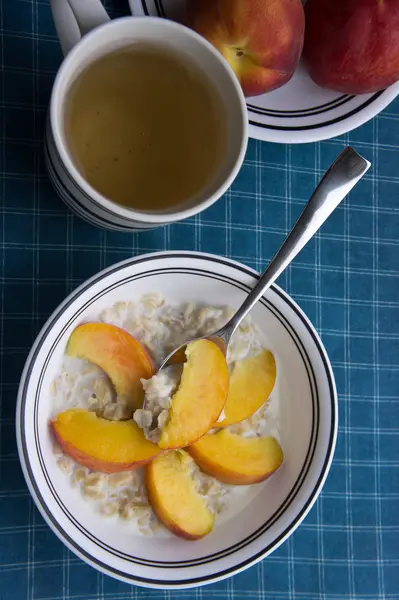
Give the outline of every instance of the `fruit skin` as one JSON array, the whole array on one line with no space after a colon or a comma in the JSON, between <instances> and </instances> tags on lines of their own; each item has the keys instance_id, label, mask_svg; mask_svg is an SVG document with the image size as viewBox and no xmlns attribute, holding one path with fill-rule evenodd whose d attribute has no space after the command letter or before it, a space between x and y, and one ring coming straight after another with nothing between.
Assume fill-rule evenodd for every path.
<instances>
[{"instance_id":1,"label":"fruit skin","mask_svg":"<svg viewBox=\"0 0 399 600\"><path fill-rule=\"evenodd\" d=\"M218 418L226 401L229 384L229 375L227 363L224 354L216 344L203 338L187 345L186 352L187 361L184 365L180 383L173 397L168 419L162 430L161 437L158 444L161 449L172 449L181 448L189 445L207 433Z\"/></svg>"},{"instance_id":2,"label":"fruit skin","mask_svg":"<svg viewBox=\"0 0 399 600\"><path fill-rule=\"evenodd\" d=\"M85 359L97 365L108 375L114 386L118 397L132 406L132 409L141 407L143 403L144 393L140 379L150 379L154 373L154 366L148 354L142 345L132 336L124 330L113 325L99 322L92 322L80 325L72 333L68 341L66 352L69 356Z\"/></svg>"},{"instance_id":3,"label":"fruit skin","mask_svg":"<svg viewBox=\"0 0 399 600\"><path fill-rule=\"evenodd\" d=\"M228 395L224 408L224 420L216 422L215 427L223 427L240 422L250 416L259 409L269 396L274 386L276 378L276 364L273 354L264 349L261 353L255 356L236 362L231 375Z\"/></svg>"},{"instance_id":4,"label":"fruit skin","mask_svg":"<svg viewBox=\"0 0 399 600\"><path fill-rule=\"evenodd\" d=\"M64 452L77 462L91 470L106 473L114 473L134 469L138 466L142 466L155 457L161 452L158 446L146 440L142 431L133 420L123 421L110 421L100 418L93 412L81 409L71 409L57 415L55 419L50 422L50 426L60 446Z\"/></svg>"},{"instance_id":5,"label":"fruit skin","mask_svg":"<svg viewBox=\"0 0 399 600\"><path fill-rule=\"evenodd\" d=\"M246 96L253 96L274 90L290 80L298 64L303 45L305 23L304 12L301 0L188 0L187 13L187 24L213 44L223 55L233 69L240 82Z\"/></svg>"},{"instance_id":6,"label":"fruit skin","mask_svg":"<svg viewBox=\"0 0 399 600\"><path fill-rule=\"evenodd\" d=\"M241 485L247 485L260 482L266 479L280 467L283 461L283 451L274 437L266 437L246 438L232 433L225 428L216 433L206 435L197 442L189 447L188 451L200 468L220 481L228 484Z\"/></svg>"},{"instance_id":7,"label":"fruit skin","mask_svg":"<svg viewBox=\"0 0 399 600\"><path fill-rule=\"evenodd\" d=\"M310 76L320 86L346 94L362 94L371 93L384 89L399 79L399 0L347 0L343 1L321 0L308 0L305 6L306 24L304 56Z\"/></svg>"},{"instance_id":8,"label":"fruit skin","mask_svg":"<svg viewBox=\"0 0 399 600\"><path fill-rule=\"evenodd\" d=\"M191 475L192 469L192 460L184 450L172 450L161 455L151 462L145 469L145 479L148 497L152 507L157 516L172 533L188 540L197 540L208 534L213 528L215 518L206 505L205 501L198 493Z\"/></svg>"}]
</instances>

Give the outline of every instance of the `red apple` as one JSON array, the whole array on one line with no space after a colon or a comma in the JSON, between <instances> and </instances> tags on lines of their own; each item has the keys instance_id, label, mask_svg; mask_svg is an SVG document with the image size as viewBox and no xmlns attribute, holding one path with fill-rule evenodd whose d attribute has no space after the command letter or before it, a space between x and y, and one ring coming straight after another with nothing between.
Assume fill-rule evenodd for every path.
<instances>
[{"instance_id":1,"label":"red apple","mask_svg":"<svg viewBox=\"0 0 399 600\"><path fill-rule=\"evenodd\" d=\"M317 85L347 94L362 94L375 92L385 88L399 79L399 0L308 0L305 6L306 22L304 53L310 75Z\"/></svg>"},{"instance_id":2,"label":"red apple","mask_svg":"<svg viewBox=\"0 0 399 600\"><path fill-rule=\"evenodd\" d=\"M304 13L301 0L188 0L187 12L189 25L200 34L211 42L223 55L232 67L240 82L246 96L258 95L280 87L291 78L297 66L302 50L304 34Z\"/></svg>"}]
</instances>

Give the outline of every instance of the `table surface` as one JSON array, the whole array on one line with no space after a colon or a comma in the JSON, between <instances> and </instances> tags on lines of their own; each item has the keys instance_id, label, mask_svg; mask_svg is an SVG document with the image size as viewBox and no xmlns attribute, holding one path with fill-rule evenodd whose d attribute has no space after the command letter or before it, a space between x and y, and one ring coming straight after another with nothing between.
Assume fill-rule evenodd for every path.
<instances>
[{"instance_id":1,"label":"table surface","mask_svg":"<svg viewBox=\"0 0 399 600\"><path fill-rule=\"evenodd\" d=\"M244 165L234 185L224 198L202 215L173 226L140 234L111 233L92 227L70 213L52 190L44 169L42 141L46 108L54 76L62 59L51 17L49 0L0 0L0 143L0 277L0 389L1 393L0 434L0 600L26 600L166 598L253 599L354 600L399 598L399 118L399 100L366 125L340 138L304 146L275 145L251 140ZM236 577L206 588L179 592L148 591L119 582L95 571L69 552L49 529L32 503L19 465L14 430L14 414L18 382L27 353L42 324L65 296L86 278L110 264L141 253L162 250L199 250L231 257L261 271L284 238L324 170L346 144L351 144L372 162L372 169L277 282L299 303L319 331L330 356L337 381L340 418L336 455L322 495L295 534L266 560ZM127 0L109 0L106 5L113 17L127 13Z\"/></svg>"}]
</instances>

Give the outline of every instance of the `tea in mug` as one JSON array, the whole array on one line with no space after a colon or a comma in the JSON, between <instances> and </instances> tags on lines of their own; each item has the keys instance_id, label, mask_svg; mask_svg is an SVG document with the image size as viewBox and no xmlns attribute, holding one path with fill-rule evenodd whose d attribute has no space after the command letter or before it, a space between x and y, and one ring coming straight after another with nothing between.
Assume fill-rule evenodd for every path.
<instances>
[{"instance_id":1,"label":"tea in mug","mask_svg":"<svg viewBox=\"0 0 399 600\"><path fill-rule=\"evenodd\" d=\"M142 211L167 211L195 198L206 185L210 183L220 168L226 151L227 141L227 123L222 99L212 83L200 69L177 54L159 46L138 44L113 52L88 65L78 76L72 85L66 100L65 132L67 143L73 162L87 182L102 195L123 206Z\"/></svg>"}]
</instances>

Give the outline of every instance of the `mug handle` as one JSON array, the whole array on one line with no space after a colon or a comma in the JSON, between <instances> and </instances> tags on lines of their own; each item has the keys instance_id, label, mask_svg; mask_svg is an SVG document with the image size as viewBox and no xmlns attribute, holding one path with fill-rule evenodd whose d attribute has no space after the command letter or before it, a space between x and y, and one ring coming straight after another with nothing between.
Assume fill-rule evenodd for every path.
<instances>
[{"instance_id":1,"label":"mug handle","mask_svg":"<svg viewBox=\"0 0 399 600\"><path fill-rule=\"evenodd\" d=\"M110 19L100 0L51 0L51 6L53 18L64 56L78 43L85 34L100 25L107 23Z\"/></svg>"}]
</instances>

